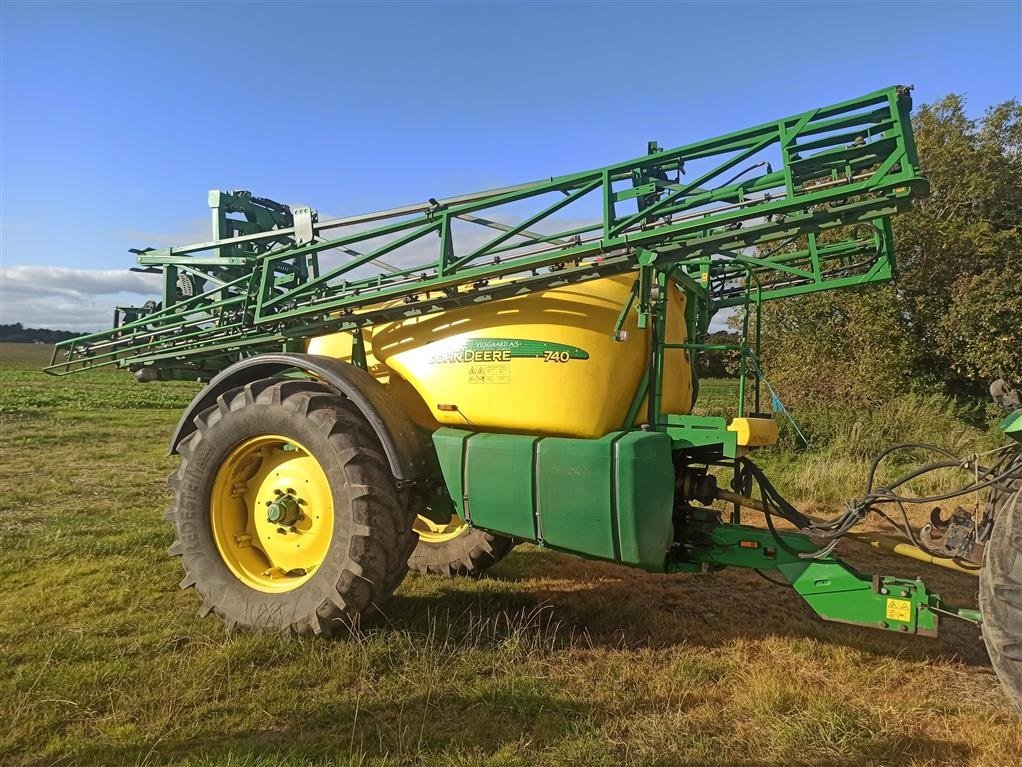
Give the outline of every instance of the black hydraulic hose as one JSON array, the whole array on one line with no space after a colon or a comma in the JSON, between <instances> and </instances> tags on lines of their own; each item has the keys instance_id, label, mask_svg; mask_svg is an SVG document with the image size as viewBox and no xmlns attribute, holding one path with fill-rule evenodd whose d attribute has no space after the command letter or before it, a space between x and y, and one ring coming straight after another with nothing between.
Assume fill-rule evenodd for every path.
<instances>
[{"instance_id":1,"label":"black hydraulic hose","mask_svg":"<svg viewBox=\"0 0 1022 767\"><path fill-rule=\"evenodd\" d=\"M866 486L867 492L873 489L876 471L883 459L892 453L904 449L923 449L939 453L949 458L954 458L960 460L957 456L945 449L938 446L922 443L900 443L889 447L880 452L873 460L868 474Z\"/></svg>"},{"instance_id":2,"label":"black hydraulic hose","mask_svg":"<svg viewBox=\"0 0 1022 767\"><path fill-rule=\"evenodd\" d=\"M779 516L816 539L834 543L872 512L903 534L918 548L933 556L951 559L945 552L934 551L917 539L911 527L905 504L933 503L980 491L1005 480L1022 477L1022 470L1010 467L1014 459L1013 444L989 452L1005 451L1005 455L992 467L986 467L968 458L962 459L941 447L920 443L902 443L885 449L873 461L869 470L864 496L846 502L846 511L831 519L820 519L800 512L779 493L759 467L745 456L735 461L735 470L748 481L753 479L759 487L767 526L780 547L789 553L798 556L803 556L786 545L773 524L773 516ZM956 468L967 470L971 467L982 480L972 482L948 493L929 496L903 496L893 491L918 477L941 469ZM920 448L955 460L937 461L918 467L882 487L874 488L877 469L882 460L895 451ZM903 520L901 526L878 507L887 503L897 504Z\"/></svg>"}]
</instances>

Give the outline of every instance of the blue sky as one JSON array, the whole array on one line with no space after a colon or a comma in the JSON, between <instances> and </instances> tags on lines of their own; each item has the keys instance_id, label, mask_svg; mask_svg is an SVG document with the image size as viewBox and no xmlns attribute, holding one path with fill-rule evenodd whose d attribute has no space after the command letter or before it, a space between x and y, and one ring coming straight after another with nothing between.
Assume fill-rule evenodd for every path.
<instances>
[{"instance_id":1,"label":"blue sky","mask_svg":"<svg viewBox=\"0 0 1022 767\"><path fill-rule=\"evenodd\" d=\"M128 247L172 245L208 239L207 189L240 187L284 202L312 204L324 215L344 215L595 167L642 154L649 138L671 147L899 83L914 83L917 104L953 91L967 94L971 113L1022 94L1022 2L696 3L374 3L22 3L5 0L2 9L0 180L0 320L36 326L98 329L108 321L110 305L138 300L149 284L126 271L133 263Z\"/></svg>"}]
</instances>

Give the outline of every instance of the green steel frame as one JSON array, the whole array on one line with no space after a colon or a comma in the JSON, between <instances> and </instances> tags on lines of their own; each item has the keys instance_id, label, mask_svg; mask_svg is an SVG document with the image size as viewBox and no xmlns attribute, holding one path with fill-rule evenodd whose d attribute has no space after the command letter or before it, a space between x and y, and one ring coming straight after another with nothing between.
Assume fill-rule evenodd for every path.
<instances>
[{"instance_id":1,"label":"green steel frame","mask_svg":"<svg viewBox=\"0 0 1022 767\"><path fill-rule=\"evenodd\" d=\"M977 623L982 621L978 611L949 605L937 594L928 590L922 580L860 573L832 553L821 553L819 546L803 534L770 530L738 524L722 524L714 510L691 508L678 537L683 541L668 569L677 572L711 571L733 566L775 573L783 577L818 615L825 620L848 623L902 633L936 635L941 614Z\"/></svg>"},{"instance_id":2,"label":"green steel frame","mask_svg":"<svg viewBox=\"0 0 1022 767\"><path fill-rule=\"evenodd\" d=\"M683 285L691 297L690 343L697 344L716 311L766 300L889 279L895 266L888 218L928 190L920 174L911 133L909 89L897 86L727 135L664 151L652 142L645 156L594 170L360 216L320 221L312 208L290 208L240 192L209 194L215 232L212 241L184 247L136 251L141 269L163 276L163 301L155 311L135 310L113 329L59 344L48 372L58 374L105 365L158 368L166 377L207 377L245 355L291 347L314 335L348 330L630 271L639 271L635 301L643 324L663 312L666 275ZM836 229L843 235L837 242L817 243L818 233ZM658 370L653 370L651 402L659 399ZM590 223L565 227L565 216ZM635 212L623 212L621 204L633 200Z\"/></svg>"}]
</instances>

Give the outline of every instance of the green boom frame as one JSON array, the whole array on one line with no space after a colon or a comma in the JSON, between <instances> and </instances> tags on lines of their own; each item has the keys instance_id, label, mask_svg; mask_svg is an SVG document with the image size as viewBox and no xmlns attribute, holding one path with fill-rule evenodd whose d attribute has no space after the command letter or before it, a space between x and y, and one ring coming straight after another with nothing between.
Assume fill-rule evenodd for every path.
<instances>
[{"instance_id":1,"label":"green boom frame","mask_svg":"<svg viewBox=\"0 0 1022 767\"><path fill-rule=\"evenodd\" d=\"M163 296L160 308L130 316L111 331L82 336L59 346L48 372L59 374L104 365L155 366L166 374L205 378L244 355L281 349L323 333L358 329L379 322L444 310L639 269L637 307L643 319L657 312L655 284L668 272L693 294L692 339L695 343L717 310L782 297L890 279L895 264L888 218L929 188L919 171L909 120L909 89L899 86L712 139L666 150L651 142L645 156L594 170L360 216L321 221L312 208L289 208L241 192L209 194L215 232L212 241L184 247L136 251L141 270L162 275ZM819 245L816 235L837 228L849 236ZM563 228L564 217L589 223ZM622 203L635 200L635 212L623 213Z\"/></svg>"}]
</instances>

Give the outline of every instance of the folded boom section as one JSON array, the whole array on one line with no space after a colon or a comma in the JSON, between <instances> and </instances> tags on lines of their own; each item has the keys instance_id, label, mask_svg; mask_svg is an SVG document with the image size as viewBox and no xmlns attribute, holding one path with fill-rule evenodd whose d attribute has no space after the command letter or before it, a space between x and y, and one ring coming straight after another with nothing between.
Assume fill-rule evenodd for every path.
<instances>
[{"instance_id":1,"label":"folded boom section","mask_svg":"<svg viewBox=\"0 0 1022 767\"><path fill-rule=\"evenodd\" d=\"M890 279L894 264L889 218L926 192L911 137L909 89L896 86L845 102L677 148L662 149L652 142L642 157L590 171L358 216L324 220L311 208L290 207L243 192L210 192L214 239L186 247L136 251L140 270L161 275L164 296L159 304L118 310L113 329L60 343L48 372L59 374L105 365L144 366L204 377L249 354L280 349L321 334L358 328L644 268L669 271L701 298L700 331L718 309L811 292Z\"/></svg>"}]
</instances>

